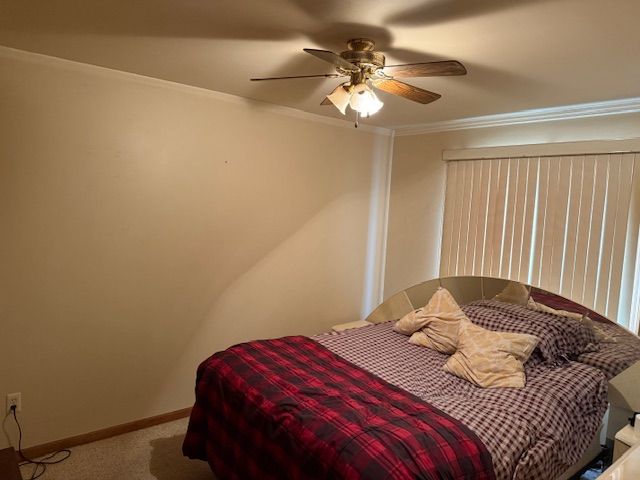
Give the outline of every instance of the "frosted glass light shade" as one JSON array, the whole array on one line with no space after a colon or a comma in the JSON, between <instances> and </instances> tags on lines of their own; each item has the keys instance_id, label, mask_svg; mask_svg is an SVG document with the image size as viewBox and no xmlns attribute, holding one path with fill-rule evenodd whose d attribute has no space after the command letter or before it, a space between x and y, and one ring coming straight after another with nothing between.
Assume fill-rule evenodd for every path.
<instances>
[{"instance_id":1,"label":"frosted glass light shade","mask_svg":"<svg viewBox=\"0 0 640 480\"><path fill-rule=\"evenodd\" d=\"M331 94L327 95L327 99L332 102L341 113L345 116L346 108L350 103L351 94L349 88L345 86L347 84L342 84L337 86Z\"/></svg>"},{"instance_id":2,"label":"frosted glass light shade","mask_svg":"<svg viewBox=\"0 0 640 480\"><path fill-rule=\"evenodd\" d=\"M383 104L378 98L369 86L363 83L354 86L349 103L352 109L367 117L376 113L382 108Z\"/></svg>"}]
</instances>

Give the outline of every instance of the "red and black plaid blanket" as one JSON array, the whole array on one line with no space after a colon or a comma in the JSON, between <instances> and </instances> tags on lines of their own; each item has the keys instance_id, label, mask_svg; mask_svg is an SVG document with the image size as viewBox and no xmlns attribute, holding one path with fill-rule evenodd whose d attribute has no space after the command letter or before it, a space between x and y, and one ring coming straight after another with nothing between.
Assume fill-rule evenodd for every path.
<instances>
[{"instance_id":1,"label":"red and black plaid blanket","mask_svg":"<svg viewBox=\"0 0 640 480\"><path fill-rule=\"evenodd\" d=\"M475 434L460 422L409 393L392 385L345 360L309 338L297 336L241 344L215 354L199 366L197 374L196 398L183 448L185 456L206 460L221 479L495 479L490 454Z\"/></svg>"}]
</instances>

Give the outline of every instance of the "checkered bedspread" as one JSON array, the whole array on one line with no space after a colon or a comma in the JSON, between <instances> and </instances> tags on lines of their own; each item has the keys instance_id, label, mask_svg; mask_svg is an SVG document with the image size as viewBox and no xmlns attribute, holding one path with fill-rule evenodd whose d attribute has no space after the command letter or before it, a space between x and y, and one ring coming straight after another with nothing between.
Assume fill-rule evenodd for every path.
<instances>
[{"instance_id":1,"label":"checkered bedspread","mask_svg":"<svg viewBox=\"0 0 640 480\"><path fill-rule=\"evenodd\" d=\"M604 331L613 341L598 343L598 351L584 353L578 356L578 361L602 370L609 380L640 360L640 339L619 326L608 321L605 323L599 323L598 327Z\"/></svg>"},{"instance_id":2,"label":"checkered bedspread","mask_svg":"<svg viewBox=\"0 0 640 480\"><path fill-rule=\"evenodd\" d=\"M214 355L200 365L197 376L196 398L183 448L186 456L208 460L214 472L223 479L495 479L491 458L483 444L471 430L462 423L403 389L392 385L337 355L317 342L305 337L286 337L281 339L257 341L238 345Z\"/></svg>"},{"instance_id":3,"label":"checkered bedspread","mask_svg":"<svg viewBox=\"0 0 640 480\"><path fill-rule=\"evenodd\" d=\"M560 367L550 367L540 362L531 362L526 365L527 384L524 389L483 389L443 371L442 367L448 357L433 350L407 343L407 337L393 331L391 321L334 335L322 335L314 338L332 351L390 383L406 390L461 421L477 434L491 454L496 477L500 479L554 479L580 458L596 434L606 407L606 378L599 370L577 362L569 362Z\"/></svg>"}]
</instances>

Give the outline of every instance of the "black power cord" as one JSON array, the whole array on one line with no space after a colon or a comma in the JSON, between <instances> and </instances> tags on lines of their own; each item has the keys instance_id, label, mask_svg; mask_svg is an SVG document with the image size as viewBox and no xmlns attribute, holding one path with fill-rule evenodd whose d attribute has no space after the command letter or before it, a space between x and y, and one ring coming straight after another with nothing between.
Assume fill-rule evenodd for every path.
<instances>
[{"instance_id":1,"label":"black power cord","mask_svg":"<svg viewBox=\"0 0 640 480\"><path fill-rule=\"evenodd\" d=\"M40 460L34 460L25 456L22 451L22 429L16 414L16 406L12 405L10 409L19 432L18 449L18 453L21 459L22 459L18 466L22 467L28 465L34 465L34 469L28 480L34 480L42 476L46 471L48 465L58 464L68 459L71 455L71 451L68 449L63 449L52 453L44 457ZM61 454L66 456L54 460L54 458Z\"/></svg>"}]
</instances>

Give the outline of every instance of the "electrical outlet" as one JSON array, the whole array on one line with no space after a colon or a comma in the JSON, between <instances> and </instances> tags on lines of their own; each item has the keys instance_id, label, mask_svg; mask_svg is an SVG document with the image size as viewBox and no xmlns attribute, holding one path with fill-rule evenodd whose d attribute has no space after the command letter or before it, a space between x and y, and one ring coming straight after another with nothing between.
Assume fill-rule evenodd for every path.
<instances>
[{"instance_id":1,"label":"electrical outlet","mask_svg":"<svg viewBox=\"0 0 640 480\"><path fill-rule=\"evenodd\" d=\"M7 394L6 399L6 412L9 413L11 412L11 407L15 405L16 407L16 412L21 412L21 393L17 393Z\"/></svg>"}]
</instances>

